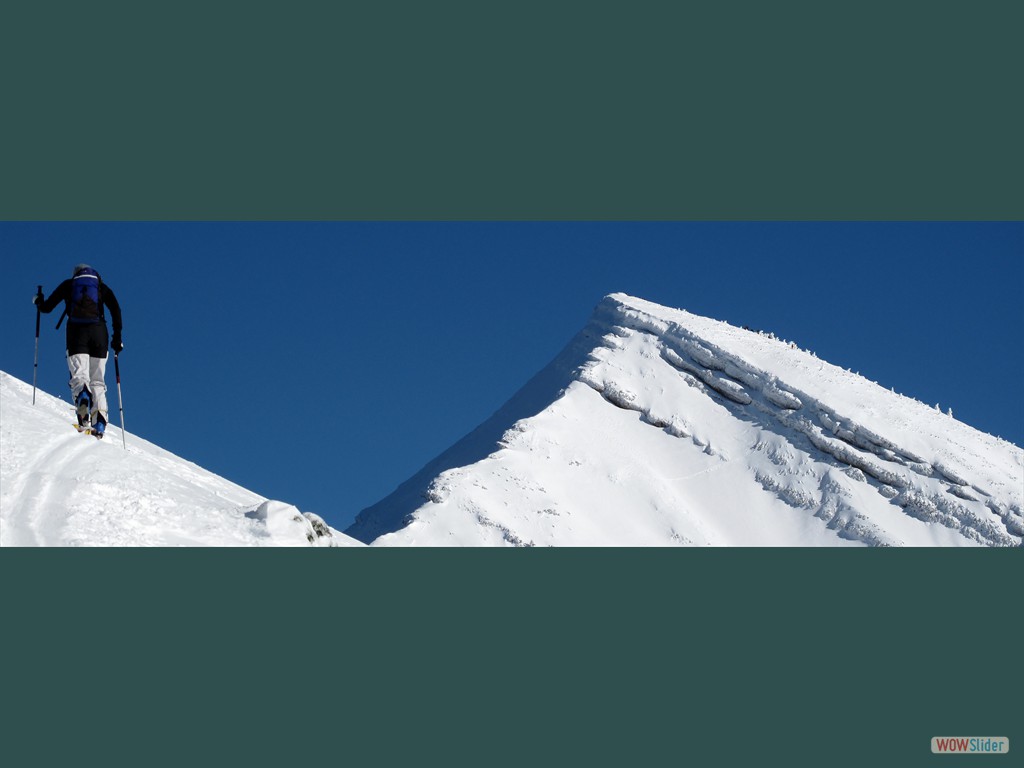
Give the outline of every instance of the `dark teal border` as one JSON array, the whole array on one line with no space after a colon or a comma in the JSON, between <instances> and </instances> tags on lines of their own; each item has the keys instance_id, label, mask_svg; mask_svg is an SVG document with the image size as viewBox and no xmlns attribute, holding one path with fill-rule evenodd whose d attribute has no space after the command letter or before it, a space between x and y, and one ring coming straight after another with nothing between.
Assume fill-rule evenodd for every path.
<instances>
[{"instance_id":1,"label":"dark teal border","mask_svg":"<svg viewBox=\"0 0 1024 768\"><path fill-rule=\"evenodd\" d=\"M17 724L5 736L5 753L39 765L72 761L159 765L236 760L262 765L330 758L373 764L440 761L453 765L546 763L756 765L782 760L789 765L928 764L932 735L1007 735L1018 738L1019 555L1013 551L649 550L415 550L251 551L233 550L6 550L1 561L6 593L4 722Z\"/></svg>"},{"instance_id":2,"label":"dark teal border","mask_svg":"<svg viewBox=\"0 0 1024 768\"><path fill-rule=\"evenodd\" d=\"M714 4L569 2L517 3L515 8L467 2L363 4L301 2L288 8L258 0L252 3L177 4L174 9L140 9L126 4L22 6L7 13L0 68L6 74L0 219L570 219L1020 219L1024 106L1019 95L1021 9L1019 3L896 2L832 5L810 2Z\"/></svg>"}]
</instances>

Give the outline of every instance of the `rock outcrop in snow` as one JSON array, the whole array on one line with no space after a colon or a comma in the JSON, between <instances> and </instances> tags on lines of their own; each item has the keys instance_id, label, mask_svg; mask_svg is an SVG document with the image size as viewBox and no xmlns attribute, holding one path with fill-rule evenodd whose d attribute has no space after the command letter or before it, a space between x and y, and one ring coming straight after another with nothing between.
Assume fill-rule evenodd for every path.
<instances>
[{"instance_id":1,"label":"rock outcrop in snow","mask_svg":"<svg viewBox=\"0 0 1024 768\"><path fill-rule=\"evenodd\" d=\"M618 294L605 298L586 327L554 361L487 422L374 507L364 510L347 533L364 541L385 545L799 545L1020 546L1024 532L1024 451L912 399L903 397L770 336Z\"/></svg>"},{"instance_id":2,"label":"rock outcrop in snow","mask_svg":"<svg viewBox=\"0 0 1024 768\"><path fill-rule=\"evenodd\" d=\"M323 519L312 513L301 513L295 506L278 501L268 500L259 505L256 509L246 513L246 517L262 522L266 527L269 535L281 543L289 543L297 546L305 544L317 546L335 546L334 532ZM339 540L347 537L340 535Z\"/></svg>"}]
</instances>

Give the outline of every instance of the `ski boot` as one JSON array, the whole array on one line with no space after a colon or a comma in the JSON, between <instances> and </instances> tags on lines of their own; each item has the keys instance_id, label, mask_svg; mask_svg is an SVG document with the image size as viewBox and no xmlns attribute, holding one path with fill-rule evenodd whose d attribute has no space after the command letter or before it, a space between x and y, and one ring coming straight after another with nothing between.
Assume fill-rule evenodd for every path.
<instances>
[{"instance_id":1,"label":"ski boot","mask_svg":"<svg viewBox=\"0 0 1024 768\"><path fill-rule=\"evenodd\" d=\"M76 413L80 430L87 430L90 426L91 397L87 387L83 389L76 399Z\"/></svg>"},{"instance_id":2,"label":"ski boot","mask_svg":"<svg viewBox=\"0 0 1024 768\"><path fill-rule=\"evenodd\" d=\"M102 415L98 414L96 423L92 426L92 434L98 439L104 438L106 422Z\"/></svg>"}]
</instances>

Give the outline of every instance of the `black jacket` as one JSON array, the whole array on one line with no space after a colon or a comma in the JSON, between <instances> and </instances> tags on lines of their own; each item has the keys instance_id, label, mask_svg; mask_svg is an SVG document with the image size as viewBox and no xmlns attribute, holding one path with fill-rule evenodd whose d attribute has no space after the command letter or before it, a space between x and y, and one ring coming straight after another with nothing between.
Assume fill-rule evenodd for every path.
<instances>
[{"instance_id":1,"label":"black jacket","mask_svg":"<svg viewBox=\"0 0 1024 768\"><path fill-rule=\"evenodd\" d=\"M101 320L105 323L104 307L109 308L113 327L113 333L115 337L120 337L122 329L122 318L119 304L112 289L100 280L100 296ZM65 302L66 309L70 310L70 303L72 296L72 278L61 283L49 297L37 305L42 313L50 313L61 301Z\"/></svg>"}]
</instances>

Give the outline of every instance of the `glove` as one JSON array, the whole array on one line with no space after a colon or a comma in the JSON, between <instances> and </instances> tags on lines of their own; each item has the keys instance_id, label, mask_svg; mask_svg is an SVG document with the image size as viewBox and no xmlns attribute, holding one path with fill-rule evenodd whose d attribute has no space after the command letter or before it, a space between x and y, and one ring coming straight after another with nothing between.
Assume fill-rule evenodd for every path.
<instances>
[{"instance_id":1,"label":"glove","mask_svg":"<svg viewBox=\"0 0 1024 768\"><path fill-rule=\"evenodd\" d=\"M120 334L115 334L111 342L111 349L117 354L121 352L124 347Z\"/></svg>"},{"instance_id":2,"label":"glove","mask_svg":"<svg viewBox=\"0 0 1024 768\"><path fill-rule=\"evenodd\" d=\"M34 295L32 301L34 305L38 305L39 304L43 301L43 297L42 294L38 293Z\"/></svg>"}]
</instances>

